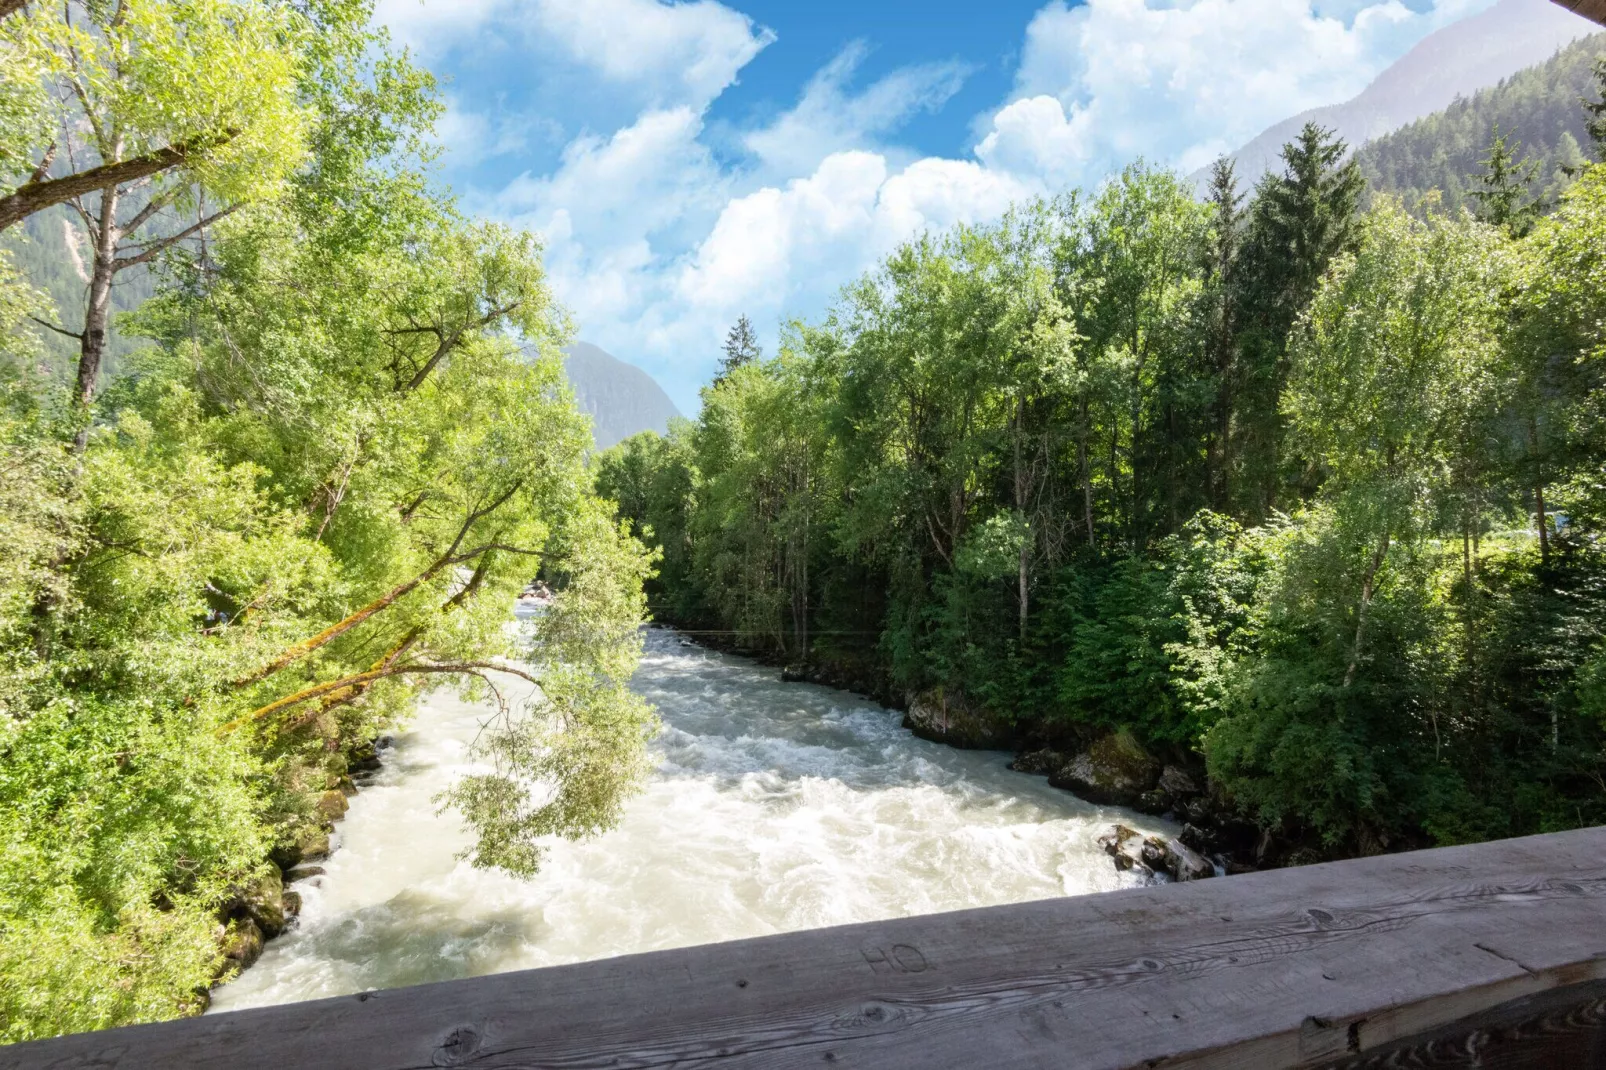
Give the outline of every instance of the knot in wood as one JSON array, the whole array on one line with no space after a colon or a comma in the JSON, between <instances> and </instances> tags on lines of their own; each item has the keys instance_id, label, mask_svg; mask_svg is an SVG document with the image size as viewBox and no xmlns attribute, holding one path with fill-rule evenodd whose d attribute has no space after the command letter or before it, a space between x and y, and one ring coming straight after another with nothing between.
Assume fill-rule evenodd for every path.
<instances>
[{"instance_id":1,"label":"knot in wood","mask_svg":"<svg viewBox=\"0 0 1606 1070\"><path fill-rule=\"evenodd\" d=\"M436 1067L449 1067L461 1065L469 1060L479 1051L482 1041L480 1033L473 1026L459 1026L449 1032L437 1048L432 1061Z\"/></svg>"}]
</instances>

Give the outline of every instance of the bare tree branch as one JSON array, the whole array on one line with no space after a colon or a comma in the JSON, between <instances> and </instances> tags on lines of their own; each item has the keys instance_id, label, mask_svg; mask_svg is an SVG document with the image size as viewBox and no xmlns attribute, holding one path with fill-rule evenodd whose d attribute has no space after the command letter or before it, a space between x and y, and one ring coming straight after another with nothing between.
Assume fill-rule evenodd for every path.
<instances>
[{"instance_id":1,"label":"bare tree branch","mask_svg":"<svg viewBox=\"0 0 1606 1070\"><path fill-rule=\"evenodd\" d=\"M237 131L226 131L217 139L196 139L127 160L105 164L59 178L27 182L0 200L0 231L36 212L79 196L162 172L182 165L199 151L226 143L236 135Z\"/></svg>"},{"instance_id":2,"label":"bare tree branch","mask_svg":"<svg viewBox=\"0 0 1606 1070\"><path fill-rule=\"evenodd\" d=\"M82 339L82 334L71 331L29 314L28 318L39 325L66 337L81 341Z\"/></svg>"},{"instance_id":3,"label":"bare tree branch","mask_svg":"<svg viewBox=\"0 0 1606 1070\"><path fill-rule=\"evenodd\" d=\"M57 143L53 141L47 148L35 170L30 175L29 182L36 183L44 180L48 175L57 153ZM0 19L10 12L0 11Z\"/></svg>"},{"instance_id":4,"label":"bare tree branch","mask_svg":"<svg viewBox=\"0 0 1606 1070\"><path fill-rule=\"evenodd\" d=\"M141 253L133 256L117 258L114 262L116 270L148 262L165 250L203 230L208 226L235 212L241 205L235 204L202 219L193 225L173 235L145 244Z\"/></svg>"},{"instance_id":5,"label":"bare tree branch","mask_svg":"<svg viewBox=\"0 0 1606 1070\"><path fill-rule=\"evenodd\" d=\"M217 735L225 735L244 725L331 693L349 688L362 687L384 678L407 675L451 674L464 675L477 675L485 671L505 672L539 686L540 680L524 670L500 663L484 661L469 661L444 664L418 663L377 668L307 687L267 704L220 727Z\"/></svg>"},{"instance_id":6,"label":"bare tree branch","mask_svg":"<svg viewBox=\"0 0 1606 1070\"><path fill-rule=\"evenodd\" d=\"M126 235L133 234L154 215L173 201L182 191L182 185L176 185L171 188L152 197L145 206L139 212L120 228L121 234Z\"/></svg>"}]
</instances>

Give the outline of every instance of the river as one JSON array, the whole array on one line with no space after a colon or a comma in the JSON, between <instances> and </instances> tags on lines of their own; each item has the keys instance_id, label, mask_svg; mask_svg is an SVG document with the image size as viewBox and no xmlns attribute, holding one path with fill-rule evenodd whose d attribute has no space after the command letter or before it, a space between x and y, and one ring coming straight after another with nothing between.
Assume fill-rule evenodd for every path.
<instances>
[{"instance_id":1,"label":"river","mask_svg":"<svg viewBox=\"0 0 1606 1070\"><path fill-rule=\"evenodd\" d=\"M634 686L657 706L666 728L654 745L661 762L646 790L629 804L620 828L586 843L556 843L536 879L522 882L457 860L468 838L453 814L437 814L432 797L471 767L466 750L489 710L438 692L383 754L384 766L352 800L324 874L295 884L304 901L298 925L268 945L257 965L214 993L213 1010L222 1011L815 927L1114 889L1134 880L1119 873L1094 841L1114 820L1157 831L1162 824L1120 809L1090 805L1034 777L1007 770L1007 754L957 750L918 739L901 727L899 714L868 701L816 685L780 682L777 670L692 645L670 630L651 628Z\"/></svg>"}]
</instances>

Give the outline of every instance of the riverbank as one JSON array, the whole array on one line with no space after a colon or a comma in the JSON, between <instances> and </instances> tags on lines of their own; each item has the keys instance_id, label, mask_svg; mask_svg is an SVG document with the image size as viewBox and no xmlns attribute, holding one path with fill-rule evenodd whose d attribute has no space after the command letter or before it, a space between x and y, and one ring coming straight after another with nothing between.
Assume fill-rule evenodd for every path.
<instances>
[{"instance_id":1,"label":"riverbank","mask_svg":"<svg viewBox=\"0 0 1606 1070\"><path fill-rule=\"evenodd\" d=\"M1235 874L1349 858L1299 830L1266 829L1242 818L1209 777L1201 755L1181 748L1151 748L1129 732L1091 732L1041 719L1005 721L954 692L899 693L885 668L871 656L840 658L819 651L803 666L774 651L740 646L728 632L686 627L684 632L710 647L779 669L782 681L806 682L839 689L903 712L903 726L921 738L960 749L1011 752L1011 770L1046 778L1049 784L1090 803L1123 806L1182 826L1171 849L1112 831L1106 850L1116 869L1176 879L1181 872L1204 876L1188 855L1196 855L1211 863L1211 874ZM1413 843L1395 845L1402 850L1427 845Z\"/></svg>"}]
</instances>

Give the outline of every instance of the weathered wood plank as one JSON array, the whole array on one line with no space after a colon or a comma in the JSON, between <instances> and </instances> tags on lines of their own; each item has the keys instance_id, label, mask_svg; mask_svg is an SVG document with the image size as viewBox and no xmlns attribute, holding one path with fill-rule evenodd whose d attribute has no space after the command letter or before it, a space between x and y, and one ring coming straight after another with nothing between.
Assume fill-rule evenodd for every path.
<instances>
[{"instance_id":1,"label":"weathered wood plank","mask_svg":"<svg viewBox=\"0 0 1606 1070\"><path fill-rule=\"evenodd\" d=\"M1369 1054L1353 1056L1329 1064L1324 1070L1439 1070L1443 1068L1475 1068L1479 1070L1518 1070L1525 1067L1566 1068L1570 1070L1606 1070L1606 982L1598 981L1559 988L1504 1004L1472 1019L1456 1023Z\"/></svg>"},{"instance_id":2,"label":"weathered wood plank","mask_svg":"<svg viewBox=\"0 0 1606 1070\"><path fill-rule=\"evenodd\" d=\"M1233 1068L1317 1065L1369 1053L1552 989L1606 979L1606 828L1216 880L816 930L77 1036L0 1050L0 1065L27 1070L162 1066L244 1070L291 1067L391 1070L447 1066L487 1068L763 1067L990 1068L1187 1066Z\"/></svg>"},{"instance_id":3,"label":"weathered wood plank","mask_svg":"<svg viewBox=\"0 0 1606 1070\"><path fill-rule=\"evenodd\" d=\"M1559 4L1574 11L1578 14L1597 22L1606 25L1606 0L1554 0Z\"/></svg>"}]
</instances>

